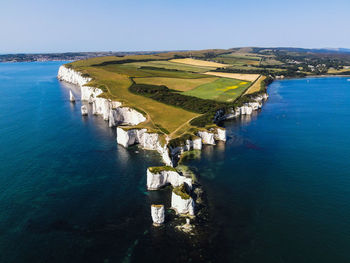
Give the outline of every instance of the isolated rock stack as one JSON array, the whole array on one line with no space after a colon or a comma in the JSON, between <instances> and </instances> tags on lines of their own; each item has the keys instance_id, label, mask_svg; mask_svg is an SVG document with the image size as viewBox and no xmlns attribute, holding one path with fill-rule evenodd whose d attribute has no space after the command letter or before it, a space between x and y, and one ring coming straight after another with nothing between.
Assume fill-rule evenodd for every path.
<instances>
[{"instance_id":1,"label":"isolated rock stack","mask_svg":"<svg viewBox=\"0 0 350 263\"><path fill-rule=\"evenodd\" d=\"M84 116L88 115L88 110L86 106L84 105L82 106L81 107L81 114Z\"/></svg>"},{"instance_id":2,"label":"isolated rock stack","mask_svg":"<svg viewBox=\"0 0 350 263\"><path fill-rule=\"evenodd\" d=\"M73 103L75 102L75 98L71 90L69 92L70 98L70 102L74 102Z\"/></svg>"},{"instance_id":3,"label":"isolated rock stack","mask_svg":"<svg viewBox=\"0 0 350 263\"><path fill-rule=\"evenodd\" d=\"M151 214L154 226L159 226L164 223L165 215L164 205L157 205L153 204L151 207Z\"/></svg>"}]
</instances>

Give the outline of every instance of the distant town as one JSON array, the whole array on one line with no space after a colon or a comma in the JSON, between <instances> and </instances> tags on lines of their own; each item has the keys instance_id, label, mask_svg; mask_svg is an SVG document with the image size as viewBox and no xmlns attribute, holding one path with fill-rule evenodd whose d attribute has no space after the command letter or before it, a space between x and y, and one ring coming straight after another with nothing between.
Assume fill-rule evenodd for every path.
<instances>
[{"instance_id":1,"label":"distant town","mask_svg":"<svg viewBox=\"0 0 350 263\"><path fill-rule=\"evenodd\" d=\"M56 61L72 61L85 59L94 57L107 56L122 56L134 54L151 54L155 52L114 52L110 51L108 52L77 52L55 53L43 53L27 54L23 53L19 54L6 54L0 55L0 62L25 62Z\"/></svg>"}]
</instances>

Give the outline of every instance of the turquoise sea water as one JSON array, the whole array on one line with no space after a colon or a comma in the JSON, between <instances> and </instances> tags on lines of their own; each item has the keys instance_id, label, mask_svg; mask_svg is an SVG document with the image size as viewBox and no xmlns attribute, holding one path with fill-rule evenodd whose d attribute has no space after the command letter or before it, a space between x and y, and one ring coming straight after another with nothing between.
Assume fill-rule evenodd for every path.
<instances>
[{"instance_id":1,"label":"turquoise sea water","mask_svg":"<svg viewBox=\"0 0 350 263\"><path fill-rule=\"evenodd\" d=\"M350 162L350 82L345 78L317 78L276 81L269 88L270 98L261 111L251 117L225 123L229 137L227 144L204 148L200 159L185 162L197 171L207 197L209 215L197 228L202 234L190 237L174 230L175 218L167 211L167 226L157 229L151 227L150 203L162 202L169 206L169 188L159 192L148 193L145 188L147 167L161 164L159 154L134 147L125 149L116 144L114 131L98 116L81 117L79 100L75 105L69 102L69 87L79 98L79 91L76 87L57 81L56 76L60 62L0 64L0 262L149 262L195 262L199 261L226 262L350 262Z\"/></svg>"}]
</instances>

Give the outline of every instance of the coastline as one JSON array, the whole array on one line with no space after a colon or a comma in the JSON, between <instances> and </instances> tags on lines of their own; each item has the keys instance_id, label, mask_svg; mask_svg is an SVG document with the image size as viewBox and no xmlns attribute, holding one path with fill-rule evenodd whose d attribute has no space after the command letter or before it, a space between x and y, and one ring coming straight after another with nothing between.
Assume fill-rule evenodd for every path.
<instances>
[{"instance_id":1,"label":"coastline","mask_svg":"<svg viewBox=\"0 0 350 263\"><path fill-rule=\"evenodd\" d=\"M162 159L166 166L160 167L156 167L158 172L151 172L149 167L147 171L147 180L148 190L157 190L169 184L173 186L171 201L171 208L179 215L194 219L197 211L195 210L197 198L201 199L202 190L200 184L196 183L184 173L180 170L176 169L178 162L184 153L194 150L202 150L203 145L215 145L219 141L226 142L226 130L218 126L206 129L198 129L196 133L189 137L180 137L172 140L168 139L164 142L160 139L159 134L138 126L147 119L147 115L135 109L124 106L121 102L101 97L103 91L99 88L88 86L92 79L83 75L79 72L61 65L57 76L59 80L64 81L79 86L81 90L81 101L88 101L91 106L94 115L101 115L111 128L116 127L117 139L117 143L126 148L132 145L139 144L143 149L156 151L161 155ZM262 105L268 98L267 87L256 94L250 94L244 102L240 106L226 110L218 110L215 115L214 122L216 123L236 118L242 115L250 115L254 111L261 109ZM161 225L164 221L164 209L156 209L153 205L151 211L155 226ZM193 227L188 222L182 227L179 228L186 232ZM167 172L171 167L176 167L172 172Z\"/></svg>"}]
</instances>

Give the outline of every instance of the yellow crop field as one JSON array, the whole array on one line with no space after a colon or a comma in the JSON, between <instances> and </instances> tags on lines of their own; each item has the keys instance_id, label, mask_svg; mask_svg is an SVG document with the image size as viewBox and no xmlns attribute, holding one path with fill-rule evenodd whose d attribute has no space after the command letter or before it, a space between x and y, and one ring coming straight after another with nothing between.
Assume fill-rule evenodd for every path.
<instances>
[{"instance_id":1,"label":"yellow crop field","mask_svg":"<svg viewBox=\"0 0 350 263\"><path fill-rule=\"evenodd\" d=\"M216 68L226 67L229 65L225 64L208 61L201 60L189 58L186 58L182 59L173 59L169 61L179 63L185 64L197 66L207 67Z\"/></svg>"},{"instance_id":2,"label":"yellow crop field","mask_svg":"<svg viewBox=\"0 0 350 263\"><path fill-rule=\"evenodd\" d=\"M260 75L258 74L248 74L232 73L214 72L208 72L204 73L204 74L221 77L230 78L236 79L243 80L251 82L255 81Z\"/></svg>"}]
</instances>

